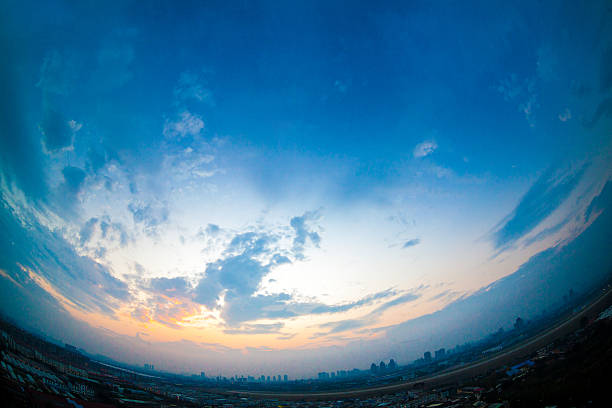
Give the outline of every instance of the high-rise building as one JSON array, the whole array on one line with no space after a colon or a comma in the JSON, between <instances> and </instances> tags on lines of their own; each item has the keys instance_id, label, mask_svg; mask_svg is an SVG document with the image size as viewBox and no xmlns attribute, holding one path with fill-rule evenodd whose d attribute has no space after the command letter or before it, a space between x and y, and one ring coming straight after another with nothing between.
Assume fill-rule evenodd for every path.
<instances>
[{"instance_id":1,"label":"high-rise building","mask_svg":"<svg viewBox=\"0 0 612 408\"><path fill-rule=\"evenodd\" d=\"M435 358L437 359L441 359L445 357L445 349L443 348L440 349L435 351Z\"/></svg>"},{"instance_id":2,"label":"high-rise building","mask_svg":"<svg viewBox=\"0 0 612 408\"><path fill-rule=\"evenodd\" d=\"M205 373L204 371L201 371L201 375L200 373L201 378L206 378Z\"/></svg>"},{"instance_id":3,"label":"high-rise building","mask_svg":"<svg viewBox=\"0 0 612 408\"><path fill-rule=\"evenodd\" d=\"M386 369L386 365L382 360L379 365L380 371L385 371Z\"/></svg>"},{"instance_id":4,"label":"high-rise building","mask_svg":"<svg viewBox=\"0 0 612 408\"><path fill-rule=\"evenodd\" d=\"M388 369L390 370L394 370L397 369L397 365L395 361L393 360L395 359L391 359L388 365Z\"/></svg>"},{"instance_id":5,"label":"high-rise building","mask_svg":"<svg viewBox=\"0 0 612 408\"><path fill-rule=\"evenodd\" d=\"M372 363L370 369L370 370L372 373L376 373L378 370L378 366L374 363Z\"/></svg>"},{"instance_id":6,"label":"high-rise building","mask_svg":"<svg viewBox=\"0 0 612 408\"><path fill-rule=\"evenodd\" d=\"M284 381L287 382L288 380L288 376L286 373L284 376Z\"/></svg>"},{"instance_id":7,"label":"high-rise building","mask_svg":"<svg viewBox=\"0 0 612 408\"><path fill-rule=\"evenodd\" d=\"M431 361L432 355L431 357L431 353L432 352L428 351L424 353L424 360L427 361Z\"/></svg>"}]
</instances>

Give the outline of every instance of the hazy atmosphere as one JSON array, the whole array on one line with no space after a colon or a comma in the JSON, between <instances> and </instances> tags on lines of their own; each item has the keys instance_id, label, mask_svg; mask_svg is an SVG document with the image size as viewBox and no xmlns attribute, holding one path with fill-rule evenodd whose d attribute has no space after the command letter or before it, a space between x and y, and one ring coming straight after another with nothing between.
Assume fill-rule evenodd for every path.
<instances>
[{"instance_id":1,"label":"hazy atmosphere","mask_svg":"<svg viewBox=\"0 0 612 408\"><path fill-rule=\"evenodd\" d=\"M367 369L371 362L392 358L403 364L439 347L451 348L512 326L516 318L532 319L557 306L570 290L580 295L601 283L612 269L612 10L608 1L594 2L485 2L471 9L458 2L386 2L361 7L358 2L182 2L179 8L168 2L21 2L5 0L0 5L0 310L3 317L48 338L137 366L150 362L159 370L182 373L312 376L323 370Z\"/></svg>"}]
</instances>

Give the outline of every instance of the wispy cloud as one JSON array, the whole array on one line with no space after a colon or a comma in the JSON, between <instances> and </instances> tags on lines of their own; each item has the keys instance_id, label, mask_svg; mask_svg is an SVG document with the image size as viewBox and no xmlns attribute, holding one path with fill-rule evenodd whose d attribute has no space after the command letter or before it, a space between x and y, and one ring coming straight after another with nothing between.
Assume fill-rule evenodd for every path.
<instances>
[{"instance_id":1,"label":"wispy cloud","mask_svg":"<svg viewBox=\"0 0 612 408\"><path fill-rule=\"evenodd\" d=\"M238 328L233 328L225 329L223 333L228 334L237 335L235 334L250 335L262 334L279 333L285 325L279 322L278 323L264 324L249 324L243 325Z\"/></svg>"},{"instance_id":2,"label":"wispy cloud","mask_svg":"<svg viewBox=\"0 0 612 408\"><path fill-rule=\"evenodd\" d=\"M427 156L433 153L438 147L437 143L434 141L429 140L431 141L424 141L416 145L413 151L413 156L416 158L422 158Z\"/></svg>"},{"instance_id":3,"label":"wispy cloud","mask_svg":"<svg viewBox=\"0 0 612 408\"><path fill-rule=\"evenodd\" d=\"M326 330L326 332L318 333L314 336L324 336L362 328L376 324L382 314L389 309L399 305L412 302L420 298L421 294L417 292L425 287L421 287L416 290L404 294L396 298L382 304L366 315L355 319L348 319L332 322L323 323L317 327Z\"/></svg>"},{"instance_id":4,"label":"wispy cloud","mask_svg":"<svg viewBox=\"0 0 612 408\"><path fill-rule=\"evenodd\" d=\"M532 230L562 204L569 196L580 180L585 170L585 165L576 169L560 168L550 168L542 174L521 199L517 206L502 224L492 233L492 238L495 248L499 249L511 245Z\"/></svg>"},{"instance_id":5,"label":"wispy cloud","mask_svg":"<svg viewBox=\"0 0 612 408\"><path fill-rule=\"evenodd\" d=\"M215 102L212 91L207 86L207 82L203 75L199 75L192 72L188 71L181 73L177 84L173 91L177 103L192 100L205 103L211 106L215 106Z\"/></svg>"},{"instance_id":6,"label":"wispy cloud","mask_svg":"<svg viewBox=\"0 0 612 408\"><path fill-rule=\"evenodd\" d=\"M411 239L407 241L402 245L402 249L404 249L416 246L417 245L421 243L420 239L416 238L415 239Z\"/></svg>"},{"instance_id":7,"label":"wispy cloud","mask_svg":"<svg viewBox=\"0 0 612 408\"><path fill-rule=\"evenodd\" d=\"M163 135L167 138L174 138L181 139L189 136L194 137L199 135L203 130L205 125L201 116L187 111L181 112L176 120L166 120L163 130Z\"/></svg>"}]
</instances>

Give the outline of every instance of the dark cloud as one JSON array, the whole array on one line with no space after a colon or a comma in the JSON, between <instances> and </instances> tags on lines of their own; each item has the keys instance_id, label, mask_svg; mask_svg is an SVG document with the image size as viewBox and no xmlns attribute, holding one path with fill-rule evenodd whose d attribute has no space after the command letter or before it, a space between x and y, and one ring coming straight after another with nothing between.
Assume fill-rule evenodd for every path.
<instances>
[{"instance_id":1,"label":"dark cloud","mask_svg":"<svg viewBox=\"0 0 612 408\"><path fill-rule=\"evenodd\" d=\"M421 243L420 239L417 238L406 241L402 246L402 250L403 249L415 246Z\"/></svg>"},{"instance_id":2,"label":"dark cloud","mask_svg":"<svg viewBox=\"0 0 612 408\"><path fill-rule=\"evenodd\" d=\"M551 168L544 172L521 199L518 205L498 229L491 236L496 249L502 249L511 245L530 231L546 218L564 202L574 189L580 180L585 170L585 165L576 170Z\"/></svg>"}]
</instances>

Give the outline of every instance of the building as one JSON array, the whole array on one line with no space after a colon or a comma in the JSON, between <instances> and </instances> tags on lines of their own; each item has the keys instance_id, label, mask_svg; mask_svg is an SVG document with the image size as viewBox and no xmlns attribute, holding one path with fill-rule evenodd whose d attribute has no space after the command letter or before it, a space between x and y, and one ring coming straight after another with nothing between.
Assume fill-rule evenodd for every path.
<instances>
[{"instance_id":1,"label":"building","mask_svg":"<svg viewBox=\"0 0 612 408\"><path fill-rule=\"evenodd\" d=\"M435 358L437 359L441 359L445 357L445 349L443 348L440 349L435 351Z\"/></svg>"},{"instance_id":2,"label":"building","mask_svg":"<svg viewBox=\"0 0 612 408\"><path fill-rule=\"evenodd\" d=\"M284 376L284 381L287 382L288 380L288 376L286 373Z\"/></svg>"},{"instance_id":3,"label":"building","mask_svg":"<svg viewBox=\"0 0 612 408\"><path fill-rule=\"evenodd\" d=\"M431 361L432 357L431 353L432 352L428 351L424 353L424 359L426 362Z\"/></svg>"},{"instance_id":4,"label":"building","mask_svg":"<svg viewBox=\"0 0 612 408\"><path fill-rule=\"evenodd\" d=\"M397 369L397 365L395 361L393 360L395 359L391 359L388 365L388 369L390 370L394 370Z\"/></svg>"}]
</instances>

